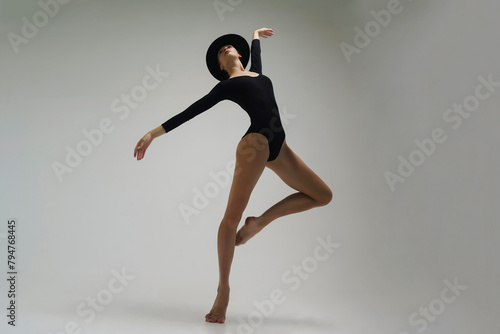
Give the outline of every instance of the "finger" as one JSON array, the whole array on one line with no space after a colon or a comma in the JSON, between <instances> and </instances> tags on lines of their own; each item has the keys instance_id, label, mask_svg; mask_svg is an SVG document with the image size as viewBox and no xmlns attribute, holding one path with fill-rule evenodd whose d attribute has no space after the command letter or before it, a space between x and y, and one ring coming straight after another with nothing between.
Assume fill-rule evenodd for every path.
<instances>
[{"instance_id":1,"label":"finger","mask_svg":"<svg viewBox=\"0 0 500 334\"><path fill-rule=\"evenodd\" d=\"M134 157L136 157L139 149L140 149L140 142L138 143L137 144L134 150Z\"/></svg>"},{"instance_id":2,"label":"finger","mask_svg":"<svg viewBox=\"0 0 500 334\"><path fill-rule=\"evenodd\" d=\"M143 145L143 138L142 138L137 142L136 147L138 149L140 149Z\"/></svg>"}]
</instances>

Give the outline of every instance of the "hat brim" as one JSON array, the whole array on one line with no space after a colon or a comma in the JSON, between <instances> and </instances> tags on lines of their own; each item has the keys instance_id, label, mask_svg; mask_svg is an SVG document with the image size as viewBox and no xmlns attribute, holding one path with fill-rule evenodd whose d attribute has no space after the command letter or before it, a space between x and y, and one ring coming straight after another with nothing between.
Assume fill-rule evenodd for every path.
<instances>
[{"instance_id":1,"label":"hat brim","mask_svg":"<svg viewBox=\"0 0 500 334\"><path fill-rule=\"evenodd\" d=\"M226 45L232 45L238 52L241 56L240 60L244 68L247 66L249 59L250 51L249 46L246 40L242 36L235 34L228 34L221 36L212 42L207 51L206 58L207 66L210 72L216 79L220 81L224 80L228 78L227 72L221 70L218 61L218 52L220 48Z\"/></svg>"}]
</instances>

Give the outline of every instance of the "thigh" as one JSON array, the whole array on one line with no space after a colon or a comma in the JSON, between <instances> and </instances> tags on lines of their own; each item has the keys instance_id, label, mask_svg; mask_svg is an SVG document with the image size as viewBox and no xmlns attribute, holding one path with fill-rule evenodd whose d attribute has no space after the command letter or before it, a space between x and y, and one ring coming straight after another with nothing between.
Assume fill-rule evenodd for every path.
<instances>
[{"instance_id":1,"label":"thigh","mask_svg":"<svg viewBox=\"0 0 500 334\"><path fill-rule=\"evenodd\" d=\"M267 145L261 145L267 140L262 134L256 133L250 133L241 139L237 147L235 169L229 195L226 211L224 217L239 221L248 202L251 194L266 165L269 149Z\"/></svg>"},{"instance_id":2,"label":"thigh","mask_svg":"<svg viewBox=\"0 0 500 334\"><path fill-rule=\"evenodd\" d=\"M320 177L309 168L297 154L290 149L285 140L280 153L276 159L267 163L266 166L275 172L287 185L296 190L305 194L321 203L328 203L332 197L332 191Z\"/></svg>"}]
</instances>

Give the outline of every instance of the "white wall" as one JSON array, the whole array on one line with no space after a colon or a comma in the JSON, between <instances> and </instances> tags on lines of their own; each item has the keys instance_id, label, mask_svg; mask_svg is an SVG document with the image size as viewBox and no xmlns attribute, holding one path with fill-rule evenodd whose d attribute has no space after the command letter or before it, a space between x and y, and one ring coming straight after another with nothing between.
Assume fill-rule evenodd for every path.
<instances>
[{"instance_id":1,"label":"white wall","mask_svg":"<svg viewBox=\"0 0 500 334\"><path fill-rule=\"evenodd\" d=\"M36 1L1 1L0 6L0 71L1 213L2 259L6 258L7 219L17 219L19 329L60 332L71 319L97 334L112 313L150 323L159 309L195 309L193 321L199 321L212 305L218 277L216 242L217 228L225 208L230 186L223 187L188 224L178 210L182 204L191 205L195 192L213 181L209 173L222 172L233 159L237 143L249 125L249 118L237 105L226 100L154 142L141 162L133 159L134 144L146 133L203 96L217 83L205 68L205 50L213 39L225 33L240 33L250 42L253 30L263 27L274 28L275 36L261 40L263 72L272 79L279 108L289 116L285 125L288 145L333 189L334 199L330 205L277 220L247 244L236 249L231 276L232 296L227 319L249 316L255 300L265 300L273 289L282 289L287 299L265 320L268 324L309 325L335 333L493 333L499 301L499 231L498 120L499 87L475 89L489 76L500 83L497 36L499 3L493 0L417 1L358 1L232 1L231 10L219 14L211 1L72 1L59 7L38 32L16 47L8 39L22 35L25 20L43 19L42 9ZM136 278L89 324L75 311L78 305L107 287L113 269L124 269ZM271 170L265 171L243 216L257 215L291 192ZM317 238L328 239L341 245L293 291L282 275L314 254ZM69 148L76 150L86 139L82 131L95 129L107 121L108 131L74 169L58 178L53 162L64 164ZM157 87L127 113L114 111L113 103L143 84L143 78L156 68L165 73ZM418 159L413 172L391 187L384 174L397 173L400 159ZM374 28L368 45L349 57L341 50L348 44L355 48L356 28L363 29ZM468 287L450 303L440 302L445 280ZM465 118L447 109L476 101L480 105ZM394 12L383 28L370 12L389 8ZM415 141L426 141L433 152L422 156ZM435 128L442 143L428 144ZM6 305L7 284L3 280L1 295ZM418 312L430 307L428 319ZM485 98L473 100L477 91Z\"/></svg>"}]
</instances>

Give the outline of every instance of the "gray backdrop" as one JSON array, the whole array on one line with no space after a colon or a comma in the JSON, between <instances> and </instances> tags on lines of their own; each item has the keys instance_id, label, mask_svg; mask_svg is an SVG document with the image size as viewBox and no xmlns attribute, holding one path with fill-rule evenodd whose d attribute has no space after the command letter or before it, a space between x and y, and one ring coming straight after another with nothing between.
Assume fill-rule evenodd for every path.
<instances>
[{"instance_id":1,"label":"gray backdrop","mask_svg":"<svg viewBox=\"0 0 500 334\"><path fill-rule=\"evenodd\" d=\"M1 268L2 332L15 333L433 333L491 333L498 331L499 229L498 127L500 94L498 1L490 0L265 1L261 0L174 1L6 0L0 1L1 151L2 155L0 249ZM213 39L225 33L239 33L251 41L253 30L263 27L274 28L275 36L261 40L263 72L272 79L289 146L333 189L334 200L327 206L278 219L245 245L236 248L231 275L231 297L225 325L205 324L204 316L212 306L218 279L216 235L227 201L236 145L250 123L247 114L231 101L223 102L153 142L142 162L132 158L136 142L145 134L205 95L217 82L205 68L205 50ZM257 215L292 192L271 170L265 170L243 215ZM16 220L16 327L8 325L7 243L9 219Z\"/></svg>"}]
</instances>

